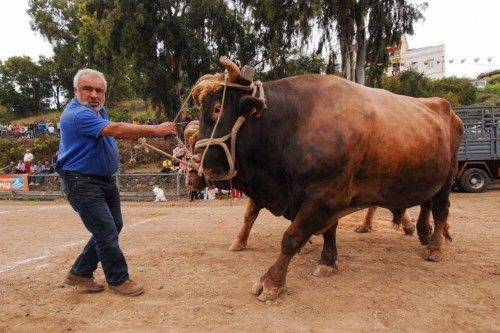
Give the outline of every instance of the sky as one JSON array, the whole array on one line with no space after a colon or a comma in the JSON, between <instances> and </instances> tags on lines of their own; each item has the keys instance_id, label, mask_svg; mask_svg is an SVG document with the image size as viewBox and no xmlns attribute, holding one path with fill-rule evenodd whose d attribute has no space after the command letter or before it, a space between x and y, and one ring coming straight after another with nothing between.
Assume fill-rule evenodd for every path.
<instances>
[{"instance_id":1,"label":"sky","mask_svg":"<svg viewBox=\"0 0 500 333\"><path fill-rule=\"evenodd\" d=\"M429 7L424 13L425 21L415 24L415 36L408 36L409 48L415 48L445 44L446 76L463 76L474 78L480 73L500 68L500 20L498 16L500 12L500 0L427 0ZM28 0L0 0L0 60L4 61L11 56L27 55L36 61L39 55L52 56L51 46L38 34L32 31L29 24L30 19L26 11L28 7ZM424 0L414 0L413 2L420 3ZM474 58L479 58L475 63ZM488 57L492 58L488 63ZM449 63L453 58L453 63Z\"/></svg>"}]
</instances>

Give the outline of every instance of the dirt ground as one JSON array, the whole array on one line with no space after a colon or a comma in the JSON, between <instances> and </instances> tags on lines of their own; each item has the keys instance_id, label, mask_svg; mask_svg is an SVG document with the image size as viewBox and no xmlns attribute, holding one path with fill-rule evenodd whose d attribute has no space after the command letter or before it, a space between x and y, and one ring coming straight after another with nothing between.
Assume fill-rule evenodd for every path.
<instances>
[{"instance_id":1,"label":"dirt ground","mask_svg":"<svg viewBox=\"0 0 500 333\"><path fill-rule=\"evenodd\" d=\"M376 213L373 233L359 234L352 231L364 216L364 211L342 218L337 234L339 253L339 272L328 278L317 278L312 275L321 251L321 239L317 237L309 253L296 255L289 268L286 291L274 302L261 303L250 292L252 285L277 258L282 233L287 227L287 221L262 210L251 235L248 248L240 253L226 250L240 227L246 200L233 201L223 200L190 202L150 203L123 202L125 226L120 241L129 264L131 277L143 282L147 289L145 294L136 298L126 298L107 291L90 295L60 283L89 236L76 215L65 201L47 202L22 202L0 201L0 331L17 332L96 332L136 332L405 332L500 332L500 186L482 194L452 193L450 223L453 242L444 246L444 261L436 263L424 260L427 250L419 244L416 235L409 237L391 227L389 212L381 209ZM100 267L95 275L98 281L104 280ZM413 207L411 214L415 218L419 211Z\"/></svg>"}]
</instances>

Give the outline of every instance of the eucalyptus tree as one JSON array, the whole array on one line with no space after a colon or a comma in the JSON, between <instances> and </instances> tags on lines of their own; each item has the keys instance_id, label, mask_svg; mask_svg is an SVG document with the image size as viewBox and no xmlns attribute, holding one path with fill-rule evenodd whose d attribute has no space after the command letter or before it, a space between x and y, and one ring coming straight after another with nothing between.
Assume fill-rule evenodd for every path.
<instances>
[{"instance_id":1,"label":"eucalyptus tree","mask_svg":"<svg viewBox=\"0 0 500 333\"><path fill-rule=\"evenodd\" d=\"M363 84L365 83L365 71L367 67L370 74L371 83L379 82L388 63L386 47L399 43L403 33L413 34L413 24L424 17L420 11L426 8L426 3L417 4L407 0L318 0L322 9L317 18L318 25L321 30L319 47L329 46L329 52L335 52L337 42L341 53L342 75L348 79Z\"/></svg>"},{"instance_id":2,"label":"eucalyptus tree","mask_svg":"<svg viewBox=\"0 0 500 333\"><path fill-rule=\"evenodd\" d=\"M114 0L102 5L102 1L89 1L88 11L95 18L97 23L107 31L105 47L111 50L110 54L118 58L128 60L131 67L135 86L140 96L149 100L162 113L169 118L173 118L180 106L181 100L189 87L203 74L212 70L219 56L223 54L231 56L237 55L241 47L251 53L252 36L247 36L242 22L238 20L233 10L222 0L193 0L189 1L171 0L145 1L123 0Z\"/></svg>"},{"instance_id":3,"label":"eucalyptus tree","mask_svg":"<svg viewBox=\"0 0 500 333\"><path fill-rule=\"evenodd\" d=\"M320 12L319 2L315 1L295 0L233 0L233 5L239 12L239 17L248 17L250 34L255 37L255 58L249 62L263 71L269 72L265 75L268 79L281 77L287 74L287 62L296 55L304 56L306 47L310 44L313 30L314 19Z\"/></svg>"},{"instance_id":4,"label":"eucalyptus tree","mask_svg":"<svg viewBox=\"0 0 500 333\"><path fill-rule=\"evenodd\" d=\"M80 51L79 38L80 22L77 17L77 5L74 1L52 0L30 0L27 12L31 19L30 23L32 30L39 32L52 46L53 51L54 69L63 89L65 94L71 94L73 90L73 84L72 79L77 70L84 64Z\"/></svg>"},{"instance_id":5,"label":"eucalyptus tree","mask_svg":"<svg viewBox=\"0 0 500 333\"><path fill-rule=\"evenodd\" d=\"M133 92L131 88L129 70L131 61L115 55L107 45L107 39L109 35L109 30L97 16L98 8L102 13L109 2L86 0L72 0L68 1L54 0L30 0L28 12L31 18L31 25L32 29L41 33L52 45L54 54L53 58L55 71L58 81L62 83L63 93L68 97L72 96L73 86L72 79L77 70L83 67L90 67L95 68L105 73L108 81L107 99L111 102L125 98L133 97Z\"/></svg>"},{"instance_id":6,"label":"eucalyptus tree","mask_svg":"<svg viewBox=\"0 0 500 333\"><path fill-rule=\"evenodd\" d=\"M40 65L32 61L31 57L25 56L17 56L8 58L5 62L0 64L0 104L6 107L14 119L43 112L49 106L52 93L50 83L45 80L44 73Z\"/></svg>"}]
</instances>

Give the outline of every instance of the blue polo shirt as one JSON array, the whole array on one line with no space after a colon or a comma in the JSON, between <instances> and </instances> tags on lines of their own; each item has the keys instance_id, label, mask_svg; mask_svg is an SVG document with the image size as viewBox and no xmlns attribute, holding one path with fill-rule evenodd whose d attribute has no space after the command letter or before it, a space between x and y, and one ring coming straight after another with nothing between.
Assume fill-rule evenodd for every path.
<instances>
[{"instance_id":1,"label":"blue polo shirt","mask_svg":"<svg viewBox=\"0 0 500 333\"><path fill-rule=\"evenodd\" d=\"M56 171L60 174L64 171L70 171L93 175L106 176L112 175L117 171L119 158L119 151L114 137L110 136L101 136L100 133L110 122L108 115L104 108L99 109L100 118L94 110L86 106L81 105L75 97L68 104L62 114L60 120L60 140L59 151L56 166Z\"/></svg>"}]
</instances>

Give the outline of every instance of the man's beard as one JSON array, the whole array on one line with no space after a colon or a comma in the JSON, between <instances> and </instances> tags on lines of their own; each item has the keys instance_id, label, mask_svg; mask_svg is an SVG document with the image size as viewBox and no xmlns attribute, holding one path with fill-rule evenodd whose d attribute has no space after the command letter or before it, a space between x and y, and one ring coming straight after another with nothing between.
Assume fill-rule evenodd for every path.
<instances>
[{"instance_id":1,"label":"man's beard","mask_svg":"<svg viewBox=\"0 0 500 333\"><path fill-rule=\"evenodd\" d=\"M99 103L99 105L95 107L91 106L88 102L85 102L81 100L79 94L77 93L75 93L77 99L80 104L88 107L92 109L96 112L99 112L102 107L103 109L103 104L101 103Z\"/></svg>"}]
</instances>

